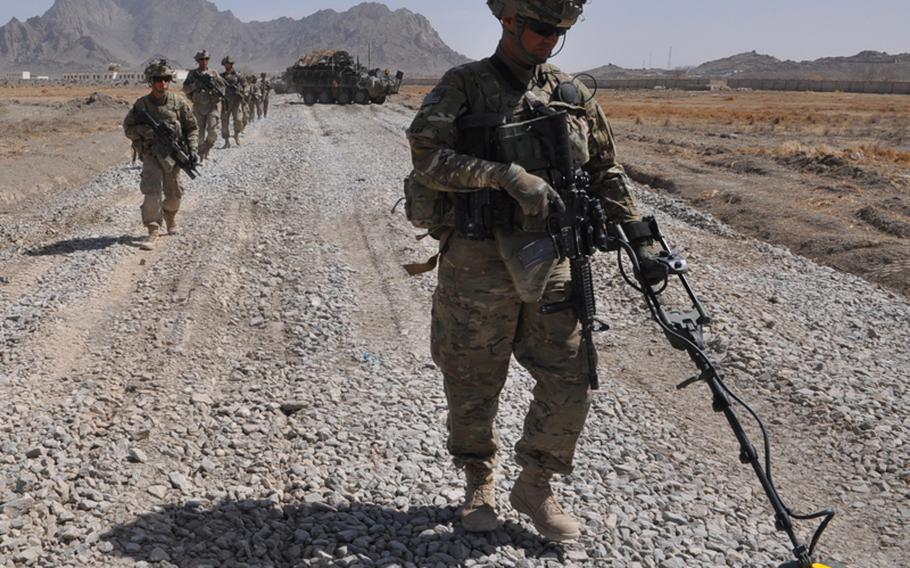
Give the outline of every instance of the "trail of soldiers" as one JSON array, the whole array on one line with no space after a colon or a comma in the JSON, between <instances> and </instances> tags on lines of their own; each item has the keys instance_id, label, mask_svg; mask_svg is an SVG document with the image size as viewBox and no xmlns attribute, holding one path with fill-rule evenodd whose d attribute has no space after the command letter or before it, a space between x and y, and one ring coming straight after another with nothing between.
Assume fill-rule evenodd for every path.
<instances>
[{"instance_id":1,"label":"trail of soldiers","mask_svg":"<svg viewBox=\"0 0 910 568\"><path fill-rule=\"evenodd\" d=\"M428 352L429 301L433 277L407 279L399 265L432 255L433 243L416 241L401 212L390 213L409 167L404 131L412 112L397 106L305 107L280 98L268 120L252 125L243 146L220 151L198 180L187 184L180 237L167 237L153 254L138 251L138 172L124 165L53 204L36 204L3 231L16 232L18 242L0 253L0 565L131 566L139 562L183 566L661 566L767 566L789 555L751 472L735 460L739 450L701 385L677 394L671 386L693 373L684 357L668 348L633 292L621 283L612 258L597 259L600 310L613 329L598 338L604 380L582 442L577 471L560 486L566 505L583 520L583 540L560 548L542 541L509 509L505 496L516 473L508 448L518 439L532 381L517 365L503 397L499 424L505 445L499 470L503 529L489 535L465 535L455 517L462 486L444 451L444 393ZM906 513L898 504L908 497L906 395L908 308L904 300L780 251L739 238L680 204L642 194L696 269L693 277L718 321L709 345L724 358L730 381L769 421L777 446L775 478L798 510L831 503L844 510L822 544L856 566L898 561L910 555ZM875 314L860 318L860 303Z\"/></svg>"}]
</instances>

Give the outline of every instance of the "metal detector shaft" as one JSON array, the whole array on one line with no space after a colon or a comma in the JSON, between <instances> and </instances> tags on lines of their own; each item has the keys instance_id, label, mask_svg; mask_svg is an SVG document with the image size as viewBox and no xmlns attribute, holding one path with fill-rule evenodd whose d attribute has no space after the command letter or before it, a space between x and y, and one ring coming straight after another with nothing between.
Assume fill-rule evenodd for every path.
<instances>
[{"instance_id":1,"label":"metal detector shaft","mask_svg":"<svg viewBox=\"0 0 910 568\"><path fill-rule=\"evenodd\" d=\"M637 239L649 238L659 243L663 250L657 259L667 265L668 275L677 275L692 304L692 309L682 313L670 313L662 306L659 297L666 285L657 288L647 285L639 275L639 260L633 246L622 227L611 227L612 243L613 247L625 252L632 258L638 280L637 288L642 292L651 313L674 348L686 351L699 370L699 375L681 383L676 387L681 390L695 382L704 381L712 393L712 407L715 412L723 413L740 445L740 462L751 465L774 511L776 530L787 533L796 561L787 565L796 568L813 568L822 564L813 565L814 546L834 512L828 510L807 516L791 513L784 504L766 468L761 464L757 450L750 440L733 408L733 400L741 404L755 416L766 438L766 454L769 450L765 429L755 413L724 386L720 372L707 356L701 326L711 321L686 277L687 267L685 260L672 252L653 218L649 218L641 223L649 225L646 231L640 225L629 229L637 233ZM826 518L817 530L809 547L802 543L796 535L792 518L808 519L821 516Z\"/></svg>"}]
</instances>

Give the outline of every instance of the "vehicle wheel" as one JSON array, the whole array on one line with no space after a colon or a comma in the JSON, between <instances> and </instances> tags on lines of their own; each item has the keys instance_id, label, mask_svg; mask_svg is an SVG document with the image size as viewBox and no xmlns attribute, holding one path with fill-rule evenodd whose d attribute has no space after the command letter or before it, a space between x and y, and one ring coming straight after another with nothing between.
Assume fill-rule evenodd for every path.
<instances>
[{"instance_id":1,"label":"vehicle wheel","mask_svg":"<svg viewBox=\"0 0 910 568\"><path fill-rule=\"evenodd\" d=\"M349 91L345 90L341 90L338 94L337 101L339 105L348 105L351 101L351 95Z\"/></svg>"},{"instance_id":2,"label":"vehicle wheel","mask_svg":"<svg viewBox=\"0 0 910 568\"><path fill-rule=\"evenodd\" d=\"M358 90L354 95L354 101L358 104L368 104L370 99L368 93L364 90Z\"/></svg>"},{"instance_id":3,"label":"vehicle wheel","mask_svg":"<svg viewBox=\"0 0 910 568\"><path fill-rule=\"evenodd\" d=\"M317 94L313 91L308 90L303 93L304 104L309 105L314 105L317 101Z\"/></svg>"},{"instance_id":4,"label":"vehicle wheel","mask_svg":"<svg viewBox=\"0 0 910 568\"><path fill-rule=\"evenodd\" d=\"M335 101L330 91L321 91L318 96L318 102L322 104L331 104Z\"/></svg>"},{"instance_id":5,"label":"vehicle wheel","mask_svg":"<svg viewBox=\"0 0 910 568\"><path fill-rule=\"evenodd\" d=\"M375 104L379 105L383 104L386 100L386 95L382 95L377 97L372 98L372 102Z\"/></svg>"}]
</instances>

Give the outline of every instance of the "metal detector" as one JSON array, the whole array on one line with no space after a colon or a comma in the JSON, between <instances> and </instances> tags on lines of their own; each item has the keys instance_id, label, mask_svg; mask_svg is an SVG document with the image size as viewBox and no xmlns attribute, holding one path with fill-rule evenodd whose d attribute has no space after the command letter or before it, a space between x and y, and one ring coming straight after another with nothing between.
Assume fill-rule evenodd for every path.
<instances>
[{"instance_id":1,"label":"metal detector","mask_svg":"<svg viewBox=\"0 0 910 568\"><path fill-rule=\"evenodd\" d=\"M831 508L806 515L795 513L785 505L772 479L769 435L763 422L753 409L727 388L717 367L706 355L702 327L710 323L710 318L688 281L688 264L684 258L670 249L654 218L647 217L640 221L610 227L608 250L617 250L620 270L625 281L642 294L653 319L657 322L674 349L686 351L699 370L699 374L677 385L678 390L699 382L706 383L713 397L713 411L724 414L740 445L739 461L752 466L775 513L775 528L786 533L790 540L795 560L783 564L778 568L846 568L840 563L816 560L815 548L821 536L836 513ZM643 243L658 243L661 249L654 257L666 268L668 274L660 284L648 286L640 276L640 266L635 247ZM666 289L674 276L684 288L692 307L685 311L670 311L663 306L659 297ZM763 439L764 465L759 458L758 452L747 436L734 410L734 402L742 407L754 418L760 429ZM794 529L793 520L807 520L822 518L808 546L801 542ZM628 256L633 268L632 278L626 271L623 262L623 252Z\"/></svg>"}]
</instances>

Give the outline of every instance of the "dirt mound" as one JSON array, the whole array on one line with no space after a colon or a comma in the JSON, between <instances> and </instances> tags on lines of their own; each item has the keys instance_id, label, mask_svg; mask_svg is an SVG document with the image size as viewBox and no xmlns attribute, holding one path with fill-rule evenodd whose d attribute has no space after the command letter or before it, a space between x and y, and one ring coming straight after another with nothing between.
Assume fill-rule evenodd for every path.
<instances>
[{"instance_id":1,"label":"dirt mound","mask_svg":"<svg viewBox=\"0 0 910 568\"><path fill-rule=\"evenodd\" d=\"M87 108L115 108L130 105L127 101L122 100L103 93L95 92L85 98L76 98L59 104L57 107L62 110L75 110Z\"/></svg>"},{"instance_id":2,"label":"dirt mound","mask_svg":"<svg viewBox=\"0 0 910 568\"><path fill-rule=\"evenodd\" d=\"M895 215L891 213L892 209L887 210L879 207L872 206L868 206L859 210L856 214L857 218L884 233L903 238L910 238L910 223L900 219Z\"/></svg>"}]
</instances>

